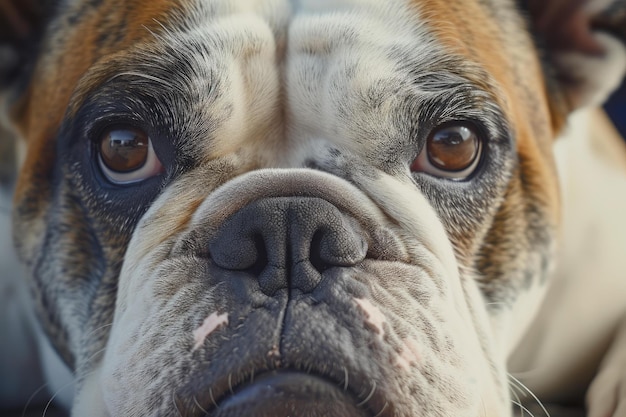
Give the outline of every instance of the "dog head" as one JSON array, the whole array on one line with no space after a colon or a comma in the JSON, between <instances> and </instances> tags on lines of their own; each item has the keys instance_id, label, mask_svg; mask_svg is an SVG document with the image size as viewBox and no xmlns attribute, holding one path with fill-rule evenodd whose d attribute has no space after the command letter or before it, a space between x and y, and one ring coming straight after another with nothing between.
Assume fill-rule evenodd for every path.
<instances>
[{"instance_id":1,"label":"dog head","mask_svg":"<svg viewBox=\"0 0 626 417\"><path fill-rule=\"evenodd\" d=\"M62 1L51 7L38 44L35 64L5 97L13 121L27 148L15 197L15 241L28 268L40 321L58 352L78 376L74 415L114 416L149 415L283 416L292 414L316 416L500 416L510 414L505 359L532 316L550 272L559 221L559 197L551 145L569 110L603 97L612 86L610 77L598 77L597 71L574 72L571 59L605 70L607 60L563 52L550 64L542 64L519 6L509 1L299 1L102 1ZM624 53L614 37L598 35L600 42L618 58ZM618 79L623 69L618 60L612 78Z\"/></svg>"}]
</instances>

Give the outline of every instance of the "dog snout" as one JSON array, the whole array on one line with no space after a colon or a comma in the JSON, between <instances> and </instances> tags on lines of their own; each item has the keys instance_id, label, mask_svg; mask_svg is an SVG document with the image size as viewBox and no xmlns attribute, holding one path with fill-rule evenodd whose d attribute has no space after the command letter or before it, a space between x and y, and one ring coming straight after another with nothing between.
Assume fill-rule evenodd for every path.
<instances>
[{"instance_id":1,"label":"dog snout","mask_svg":"<svg viewBox=\"0 0 626 417\"><path fill-rule=\"evenodd\" d=\"M277 291L286 288L308 293L314 290L322 280L322 272L333 267L352 267L365 259L368 248L367 241L361 227L355 219L324 199L312 197L275 197L254 201L240 209L228 218L209 242L209 251L213 260L218 267L228 270L247 271L257 277L260 288L264 293L271 296Z\"/></svg>"}]
</instances>

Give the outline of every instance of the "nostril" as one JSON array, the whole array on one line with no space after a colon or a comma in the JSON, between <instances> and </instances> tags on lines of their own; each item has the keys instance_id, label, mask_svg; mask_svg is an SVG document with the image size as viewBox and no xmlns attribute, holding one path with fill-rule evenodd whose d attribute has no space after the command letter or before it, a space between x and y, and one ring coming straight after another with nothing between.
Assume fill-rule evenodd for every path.
<instances>
[{"instance_id":1,"label":"nostril","mask_svg":"<svg viewBox=\"0 0 626 417\"><path fill-rule=\"evenodd\" d=\"M363 237L354 231L354 227L344 227L347 225L340 223L321 226L314 234L311 240L310 251L309 255L310 261L314 268L321 273L330 268L335 266L346 267L353 266L365 259L368 247L367 243Z\"/></svg>"},{"instance_id":2,"label":"nostril","mask_svg":"<svg viewBox=\"0 0 626 417\"><path fill-rule=\"evenodd\" d=\"M322 273L326 270L332 266L327 260L328 256L322 256L322 242L325 232L321 230L317 230L314 234L311 240L310 250L310 254L309 256L311 265L320 273Z\"/></svg>"},{"instance_id":3,"label":"nostril","mask_svg":"<svg viewBox=\"0 0 626 417\"><path fill-rule=\"evenodd\" d=\"M209 241L209 252L213 261L218 267L233 271L240 271L257 278L261 291L268 295L273 295L279 290L285 288L297 289L306 293L314 290L322 280L322 274L331 267L354 267L367 256L367 247L365 234L359 222L327 201L317 198L279 197L256 201L242 208L227 219Z\"/></svg>"},{"instance_id":4,"label":"nostril","mask_svg":"<svg viewBox=\"0 0 626 417\"><path fill-rule=\"evenodd\" d=\"M259 259L266 253L264 244L261 238L259 243L259 235L252 233L249 234L235 226L228 224L216 238L209 242L209 251L213 260L219 267L230 270L244 270L255 267L263 261Z\"/></svg>"},{"instance_id":5,"label":"nostril","mask_svg":"<svg viewBox=\"0 0 626 417\"><path fill-rule=\"evenodd\" d=\"M355 224L349 224L345 216L336 219L336 221L322 227L315 235L319 234L319 255L320 261L328 266L339 266L346 267L353 266L365 259L367 253L368 245L362 234L359 226Z\"/></svg>"},{"instance_id":6,"label":"nostril","mask_svg":"<svg viewBox=\"0 0 626 417\"><path fill-rule=\"evenodd\" d=\"M266 246L263 237L260 233L256 233L252 239L254 243L256 258L255 262L249 267L244 270L249 273L255 276L259 276L262 272L268 265L268 254Z\"/></svg>"}]
</instances>

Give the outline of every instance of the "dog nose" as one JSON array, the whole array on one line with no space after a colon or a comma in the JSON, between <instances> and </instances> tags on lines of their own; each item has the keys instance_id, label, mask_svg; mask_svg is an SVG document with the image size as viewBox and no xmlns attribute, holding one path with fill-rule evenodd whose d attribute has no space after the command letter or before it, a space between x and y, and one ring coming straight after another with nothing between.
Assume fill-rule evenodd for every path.
<instances>
[{"instance_id":1,"label":"dog nose","mask_svg":"<svg viewBox=\"0 0 626 417\"><path fill-rule=\"evenodd\" d=\"M228 218L209 242L209 250L212 258L216 265L226 270L247 271L257 276L261 290L268 295L273 295L277 291L284 288L297 289L305 293L313 291L321 282L323 271L333 267L348 267L356 265L366 257L367 243L358 222L350 216L339 211L334 205L320 198L308 197L277 197L258 200L244 207Z\"/></svg>"}]
</instances>

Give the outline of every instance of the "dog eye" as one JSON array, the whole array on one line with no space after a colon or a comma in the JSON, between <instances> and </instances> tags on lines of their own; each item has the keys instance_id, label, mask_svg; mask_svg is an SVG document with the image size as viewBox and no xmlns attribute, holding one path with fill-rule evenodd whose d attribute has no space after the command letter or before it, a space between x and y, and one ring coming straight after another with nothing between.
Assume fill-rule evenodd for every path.
<instances>
[{"instance_id":1,"label":"dog eye","mask_svg":"<svg viewBox=\"0 0 626 417\"><path fill-rule=\"evenodd\" d=\"M424 172L435 176L457 180L467 178L475 169L478 165L482 148L482 141L476 129L472 124L463 122L457 122L441 126L433 130L429 135L423 150L411 165L411 172Z\"/></svg>"},{"instance_id":2,"label":"dog eye","mask_svg":"<svg viewBox=\"0 0 626 417\"><path fill-rule=\"evenodd\" d=\"M115 184L128 184L138 182L157 175L163 171L163 167L155 153L150 139L146 133L140 129L123 127L110 129L104 132L99 139L98 147L99 153L99 164L103 173L108 180Z\"/></svg>"}]
</instances>

